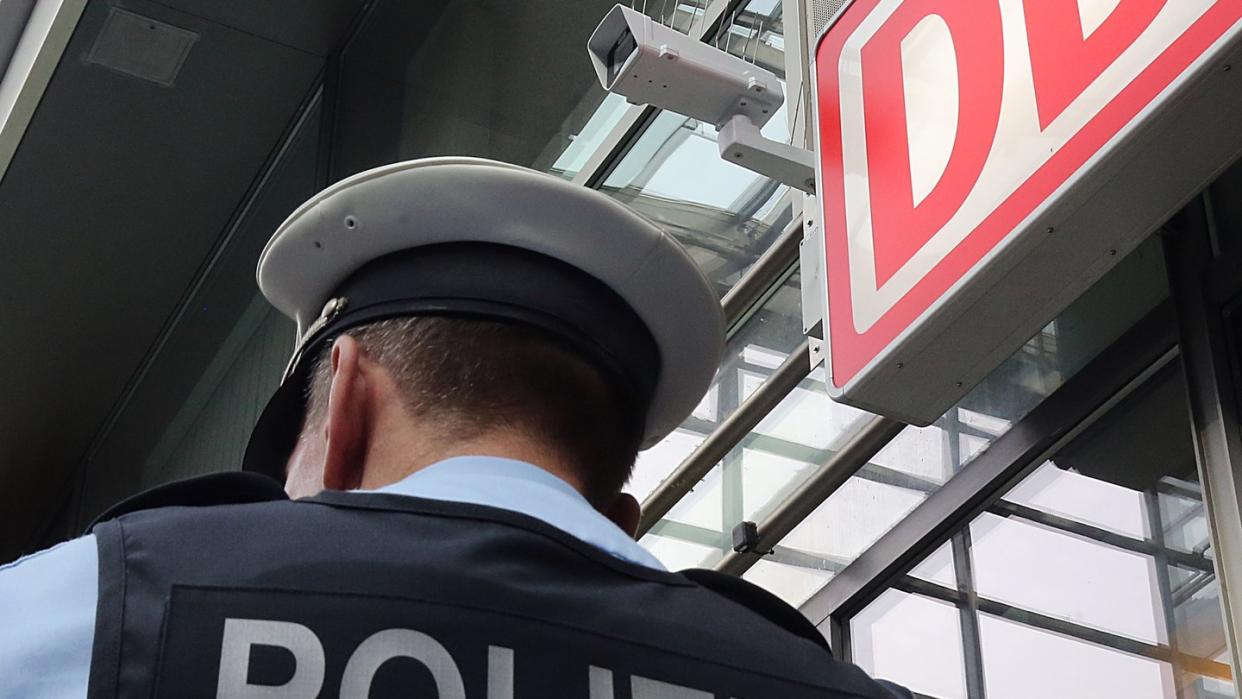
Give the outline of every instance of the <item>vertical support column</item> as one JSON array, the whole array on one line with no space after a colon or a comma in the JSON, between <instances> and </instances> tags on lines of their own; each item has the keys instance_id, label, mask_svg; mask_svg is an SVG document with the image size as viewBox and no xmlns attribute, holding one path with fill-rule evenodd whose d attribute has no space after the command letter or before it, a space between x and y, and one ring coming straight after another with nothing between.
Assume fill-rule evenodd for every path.
<instances>
[{"instance_id":1,"label":"vertical support column","mask_svg":"<svg viewBox=\"0 0 1242 699\"><path fill-rule=\"evenodd\" d=\"M1158 590L1164 617L1165 643L1169 646L1173 660L1172 665L1175 699L1183 699L1185 693L1176 620L1176 609L1172 598L1170 567L1165 541L1165 526L1160 508L1159 495L1157 488L1153 488L1144 494L1151 540L1156 546L1153 556Z\"/></svg>"},{"instance_id":2,"label":"vertical support column","mask_svg":"<svg viewBox=\"0 0 1242 699\"><path fill-rule=\"evenodd\" d=\"M851 642L850 619L841 619L834 616L829 619L828 626L828 639L835 658L848 662L854 662Z\"/></svg>"},{"instance_id":3,"label":"vertical support column","mask_svg":"<svg viewBox=\"0 0 1242 699\"><path fill-rule=\"evenodd\" d=\"M1178 317L1182 361L1186 378L1197 464L1209 521L1210 537L1220 586L1226 633L1234 675L1235 693L1238 689L1242 658L1239 653L1239 623L1242 612L1242 436L1239 432L1238 398L1232 379L1233 364L1223 303L1211 297L1209 282L1215 265L1211 235L1211 210L1203 199L1189 205L1184 213L1182 230L1166 240L1170 282Z\"/></svg>"},{"instance_id":4,"label":"vertical support column","mask_svg":"<svg viewBox=\"0 0 1242 699\"><path fill-rule=\"evenodd\" d=\"M964 672L968 699L986 699L977 594L973 574L970 527L966 525L951 537L951 549L954 566L956 587L959 594L958 610L963 649ZM947 413L943 420L943 435L946 461L952 473L945 474L946 479L955 475L962 469L961 431L958 411L955 407Z\"/></svg>"},{"instance_id":5,"label":"vertical support column","mask_svg":"<svg viewBox=\"0 0 1242 699\"><path fill-rule=\"evenodd\" d=\"M736 447L728 452L720 462L721 474L721 534L720 543L722 555L726 556L730 553L732 545L731 533L733 528L744 519L744 492L741 448ZM718 416L722 416L737 409L742 400L740 375L743 358L739 355L733 361L729 361L720 373L718 383Z\"/></svg>"},{"instance_id":6,"label":"vertical support column","mask_svg":"<svg viewBox=\"0 0 1242 699\"><path fill-rule=\"evenodd\" d=\"M966 526L951 538L951 543L958 591L960 596L959 609L963 647L963 656L967 695L968 699L986 699L981 644L981 635L978 614L978 599L973 578L973 565L970 552L971 546L970 527Z\"/></svg>"}]
</instances>

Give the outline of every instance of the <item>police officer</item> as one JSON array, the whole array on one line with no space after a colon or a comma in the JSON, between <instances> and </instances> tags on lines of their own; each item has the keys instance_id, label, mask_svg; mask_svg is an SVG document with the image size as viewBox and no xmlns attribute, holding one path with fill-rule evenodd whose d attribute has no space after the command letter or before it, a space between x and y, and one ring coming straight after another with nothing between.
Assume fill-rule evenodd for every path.
<instances>
[{"instance_id":1,"label":"police officer","mask_svg":"<svg viewBox=\"0 0 1242 699\"><path fill-rule=\"evenodd\" d=\"M440 158L396 164L354 176L313 197L279 228L260 257L257 281L268 300L298 323L298 345L278 391L259 420L246 455L246 470L161 487L119 505L81 538L0 569L0 697L354 697L529 698L888 697L909 695L833 659L821 636L796 612L757 587L706 571L668 572L634 541L638 503L620 492L640 447L652 445L679 424L706 391L722 351L722 319L715 295L684 251L661 231L599 193L518 167L476 159Z\"/></svg>"}]
</instances>

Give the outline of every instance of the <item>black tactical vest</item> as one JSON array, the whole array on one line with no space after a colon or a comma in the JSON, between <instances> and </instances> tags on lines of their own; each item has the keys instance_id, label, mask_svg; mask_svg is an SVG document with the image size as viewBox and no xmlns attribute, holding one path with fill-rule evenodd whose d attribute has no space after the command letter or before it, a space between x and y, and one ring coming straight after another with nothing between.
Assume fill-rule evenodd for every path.
<instances>
[{"instance_id":1,"label":"black tactical vest","mask_svg":"<svg viewBox=\"0 0 1242 699\"><path fill-rule=\"evenodd\" d=\"M308 500L159 508L134 512L97 524L100 588L89 697L385 697L463 699L663 699L857 697L892 699L896 695L853 666L836 661L796 612L754 587L692 574L667 573L622 561L537 520L495 508L394 495L329 492ZM182 501L201 505L209 500L184 487Z\"/></svg>"}]
</instances>

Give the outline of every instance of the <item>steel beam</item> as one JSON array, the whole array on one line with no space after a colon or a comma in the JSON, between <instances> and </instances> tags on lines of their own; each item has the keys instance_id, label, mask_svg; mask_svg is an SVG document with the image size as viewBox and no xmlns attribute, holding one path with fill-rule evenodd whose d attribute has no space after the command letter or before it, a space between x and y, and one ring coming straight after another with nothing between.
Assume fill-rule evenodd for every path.
<instances>
[{"instance_id":1,"label":"steel beam","mask_svg":"<svg viewBox=\"0 0 1242 699\"><path fill-rule=\"evenodd\" d=\"M805 339L763 384L757 389L664 480L645 500L637 536L645 534L733 448L810 373L809 347Z\"/></svg>"},{"instance_id":2,"label":"steel beam","mask_svg":"<svg viewBox=\"0 0 1242 699\"><path fill-rule=\"evenodd\" d=\"M778 290L780 286L797 268L803 229L800 217L796 217L754 263L722 299L722 306L726 321L727 332L731 337Z\"/></svg>"},{"instance_id":3,"label":"steel beam","mask_svg":"<svg viewBox=\"0 0 1242 699\"><path fill-rule=\"evenodd\" d=\"M1014 480L1038 465L1047 455L1092 423L1176 356L1176 341L1171 303L1166 302L1149 314L1052 395L1023 418L893 528L802 606L802 612L819 625L834 615L853 616L898 578L994 502Z\"/></svg>"},{"instance_id":4,"label":"steel beam","mask_svg":"<svg viewBox=\"0 0 1242 699\"><path fill-rule=\"evenodd\" d=\"M825 463L800 487L792 493L762 522L758 524L759 537L754 552L730 551L715 567L719 571L740 576L762 557L762 552L770 551L790 532L845 483L881 449L906 427L905 423L879 416L873 416Z\"/></svg>"}]
</instances>

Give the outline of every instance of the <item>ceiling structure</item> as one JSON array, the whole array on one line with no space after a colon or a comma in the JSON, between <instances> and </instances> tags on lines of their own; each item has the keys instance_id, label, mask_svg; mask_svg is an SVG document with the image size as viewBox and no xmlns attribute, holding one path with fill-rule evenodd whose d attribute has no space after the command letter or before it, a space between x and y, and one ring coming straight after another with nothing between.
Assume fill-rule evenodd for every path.
<instances>
[{"instance_id":1,"label":"ceiling structure","mask_svg":"<svg viewBox=\"0 0 1242 699\"><path fill-rule=\"evenodd\" d=\"M204 379L255 301L254 263L271 232L296 205L330 181L382 162L445 152L470 153L532 164L552 140L589 114L602 95L590 82L589 66L563 67L611 2L513 3L478 0L461 3L384 0L89 0L0 184L0 238L8 251L0 257L0 425L0 563L55 540L140 484L143 465L160 445L166 426ZM95 486L86 502L79 494L88 478Z\"/></svg>"}]
</instances>

